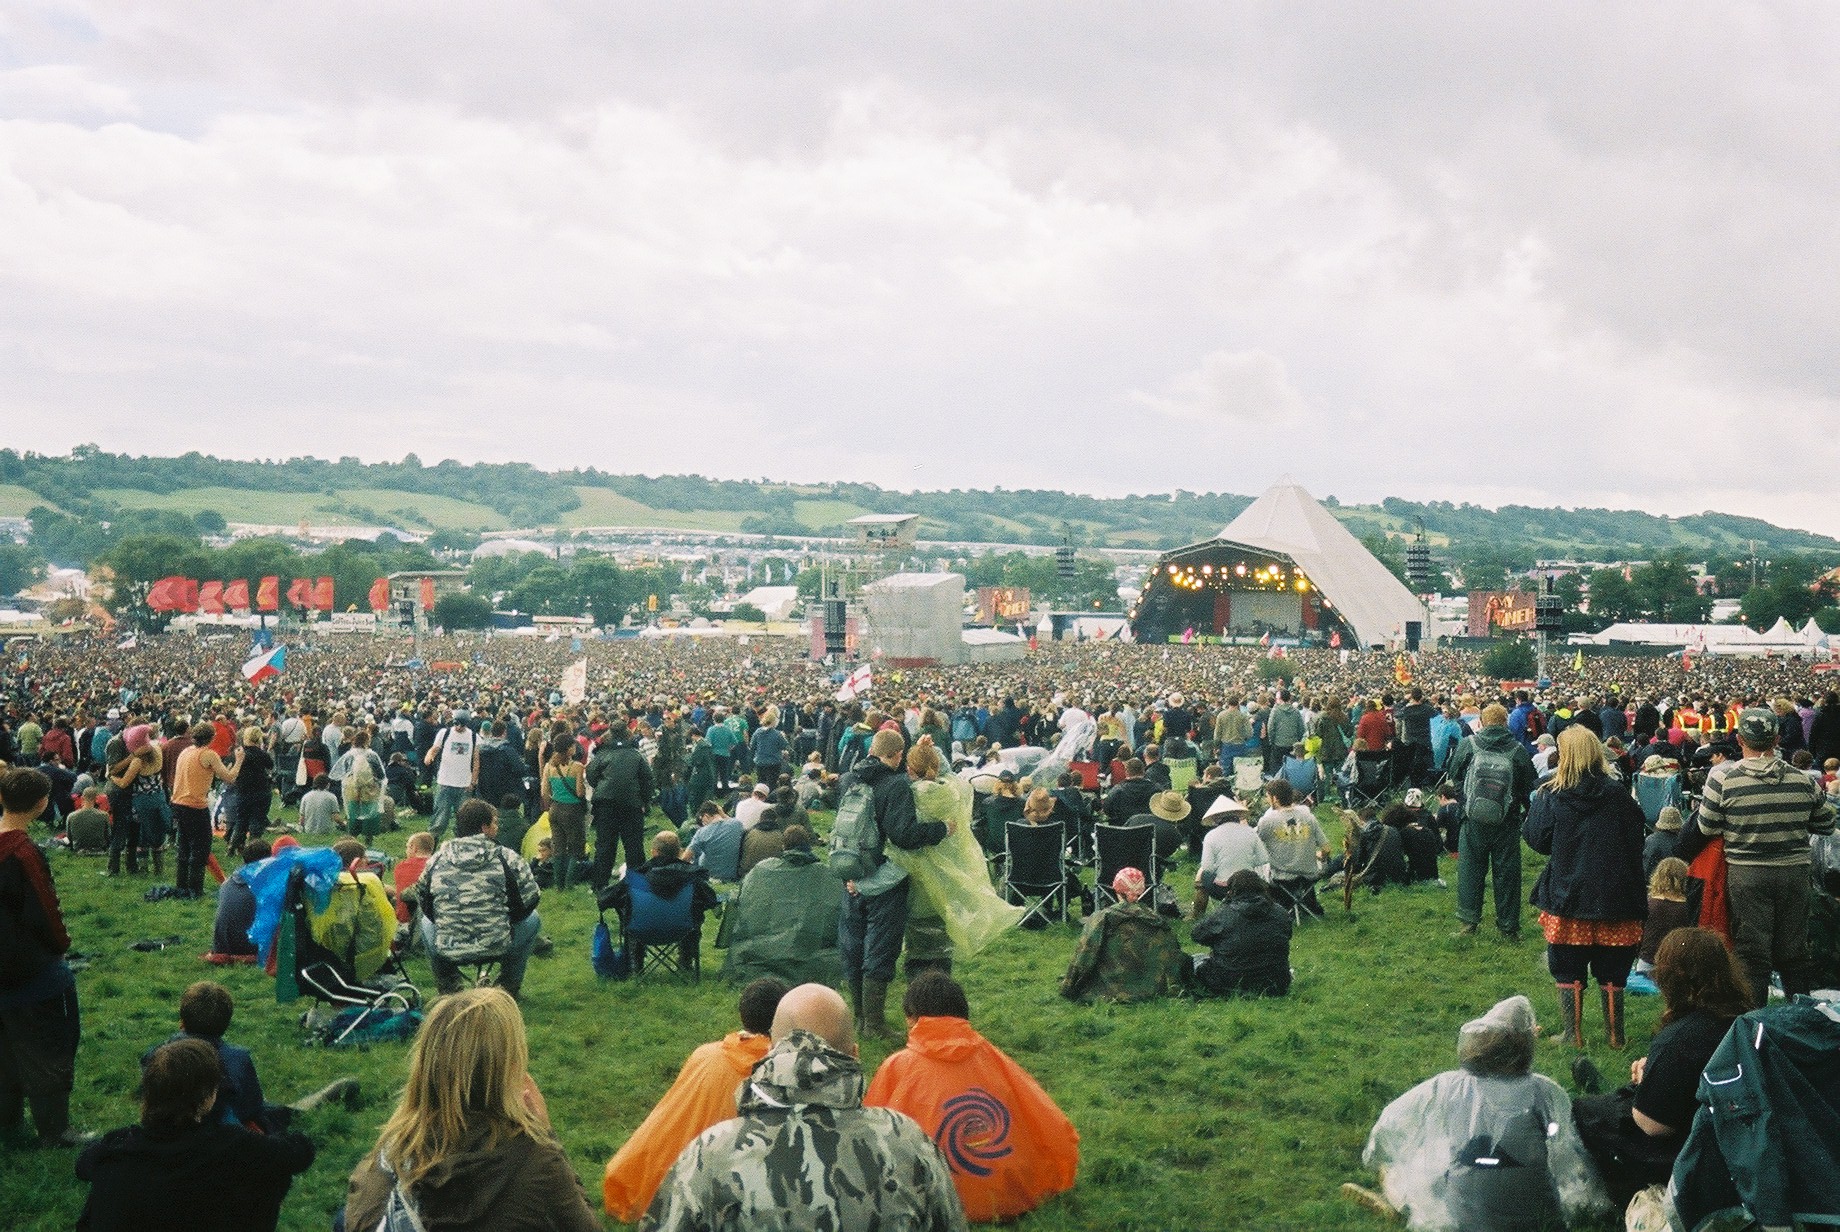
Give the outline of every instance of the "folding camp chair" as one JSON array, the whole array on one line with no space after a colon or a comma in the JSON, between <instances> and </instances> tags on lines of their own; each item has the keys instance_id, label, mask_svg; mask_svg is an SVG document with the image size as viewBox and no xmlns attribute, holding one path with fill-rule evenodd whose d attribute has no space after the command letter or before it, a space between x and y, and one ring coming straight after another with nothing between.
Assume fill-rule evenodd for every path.
<instances>
[{"instance_id":1,"label":"folding camp chair","mask_svg":"<svg viewBox=\"0 0 1840 1232\"><path fill-rule=\"evenodd\" d=\"M1039 917L1044 924L1066 919L1068 903L1062 829L1058 826L1011 822L1006 828L1005 839L1006 861L1005 896L1008 901L1026 906L1028 910L1019 922L1022 926Z\"/></svg>"},{"instance_id":2,"label":"folding camp chair","mask_svg":"<svg viewBox=\"0 0 1840 1232\"><path fill-rule=\"evenodd\" d=\"M648 970L667 972L700 984L700 919L694 908L695 882L686 882L670 899L654 894L643 872L628 870L623 878L630 898L630 910L620 917L620 942L631 964L633 980L642 979Z\"/></svg>"},{"instance_id":3,"label":"folding camp chair","mask_svg":"<svg viewBox=\"0 0 1840 1232\"><path fill-rule=\"evenodd\" d=\"M1391 788L1393 759L1389 751L1360 751L1356 756L1354 780L1343 784L1344 799L1351 808L1378 803Z\"/></svg>"},{"instance_id":4,"label":"folding camp chair","mask_svg":"<svg viewBox=\"0 0 1840 1232\"><path fill-rule=\"evenodd\" d=\"M1156 828L1150 825L1134 826L1117 826L1097 823L1094 828L1098 867L1097 881L1094 888L1098 905L1104 907L1118 901L1111 887L1118 872L1127 867L1136 868L1143 872L1147 886L1154 887L1159 879L1155 842Z\"/></svg>"},{"instance_id":5,"label":"folding camp chair","mask_svg":"<svg viewBox=\"0 0 1840 1232\"><path fill-rule=\"evenodd\" d=\"M1320 877L1296 878L1274 876L1268 884L1274 898L1278 903L1291 913L1294 923L1300 925L1308 918L1323 918L1324 911L1315 893L1315 887Z\"/></svg>"},{"instance_id":6,"label":"folding camp chair","mask_svg":"<svg viewBox=\"0 0 1840 1232\"><path fill-rule=\"evenodd\" d=\"M339 1043L374 1015L405 1012L419 1007L422 996L394 956L369 981L358 981L352 953L339 954L323 945L314 937L303 868L295 867L289 874L283 912L293 925L285 931L292 944L278 947L276 991L277 1001L285 1003L303 995L337 1010L357 1007L367 1011L355 1017L333 1043Z\"/></svg>"}]
</instances>

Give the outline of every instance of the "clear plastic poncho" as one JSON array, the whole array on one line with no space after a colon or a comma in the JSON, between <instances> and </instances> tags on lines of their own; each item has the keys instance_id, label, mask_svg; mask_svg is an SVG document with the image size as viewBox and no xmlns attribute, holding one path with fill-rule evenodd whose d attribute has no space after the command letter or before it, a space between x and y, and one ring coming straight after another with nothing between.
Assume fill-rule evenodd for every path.
<instances>
[{"instance_id":1,"label":"clear plastic poncho","mask_svg":"<svg viewBox=\"0 0 1840 1232\"><path fill-rule=\"evenodd\" d=\"M1006 903L992 886L983 851L972 828L973 790L967 782L953 776L912 782L917 812L922 820L957 823L954 831L938 844L909 852L888 843L884 855L912 878L914 895L909 910L916 915L939 915L958 955L973 956L1021 920L1027 909Z\"/></svg>"},{"instance_id":2,"label":"clear plastic poncho","mask_svg":"<svg viewBox=\"0 0 1840 1232\"><path fill-rule=\"evenodd\" d=\"M1407 1216L1410 1228L1427 1232L1489 1228L1501 1232L1546 1226L1555 1203L1569 1224L1609 1205L1594 1166L1573 1125L1568 1094L1552 1079L1530 1072L1534 1043L1534 1013L1526 996L1514 996L1499 1003L1483 1017L1464 1024L1459 1035L1460 1069L1442 1073L1412 1088L1386 1107L1370 1134L1362 1162L1379 1171L1386 1199ZM1515 1156L1521 1167L1502 1167L1492 1173L1469 1158L1478 1142L1497 1145L1499 1157Z\"/></svg>"}]
</instances>

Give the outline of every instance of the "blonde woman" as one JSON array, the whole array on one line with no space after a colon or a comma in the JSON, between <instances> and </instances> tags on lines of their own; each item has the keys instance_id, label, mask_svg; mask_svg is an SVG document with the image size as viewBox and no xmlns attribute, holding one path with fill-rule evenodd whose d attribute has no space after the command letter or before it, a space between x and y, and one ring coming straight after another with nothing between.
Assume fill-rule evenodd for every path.
<instances>
[{"instance_id":1,"label":"blonde woman","mask_svg":"<svg viewBox=\"0 0 1840 1232\"><path fill-rule=\"evenodd\" d=\"M542 1095L529 1071L526 1032L516 1003L501 989L484 986L437 1000L422 1026L410 1055L408 1081L395 1111L381 1129L376 1147L349 1178L346 1227L404 1232L424 1228L455 1232L597 1232L602 1226L552 1129Z\"/></svg>"},{"instance_id":2,"label":"blonde woman","mask_svg":"<svg viewBox=\"0 0 1840 1232\"><path fill-rule=\"evenodd\" d=\"M1624 784L1609 771L1602 744L1589 729L1573 724L1558 737L1556 770L1534 795L1522 834L1534 851L1550 857L1531 894L1548 944L1548 965L1557 986L1563 1030L1575 1047L1583 1047L1582 1006L1585 983L1594 975L1600 987L1609 1047L1624 1047L1623 989L1642 942L1647 902L1642 863L1645 818Z\"/></svg>"}]
</instances>

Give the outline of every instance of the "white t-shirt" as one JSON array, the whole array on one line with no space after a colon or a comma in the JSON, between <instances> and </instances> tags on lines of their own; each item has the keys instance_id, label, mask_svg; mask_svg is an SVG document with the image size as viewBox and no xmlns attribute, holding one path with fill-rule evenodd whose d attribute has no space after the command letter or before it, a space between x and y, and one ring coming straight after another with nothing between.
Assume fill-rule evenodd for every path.
<instances>
[{"instance_id":1,"label":"white t-shirt","mask_svg":"<svg viewBox=\"0 0 1840 1232\"><path fill-rule=\"evenodd\" d=\"M438 739L439 755L436 776L437 785L447 787L470 788L473 783L473 761L476 748L476 736L468 727L458 724L445 728Z\"/></svg>"},{"instance_id":2,"label":"white t-shirt","mask_svg":"<svg viewBox=\"0 0 1840 1232\"><path fill-rule=\"evenodd\" d=\"M750 794L737 802L734 814L735 819L740 821L745 829L751 830L771 806L768 802Z\"/></svg>"},{"instance_id":3,"label":"white t-shirt","mask_svg":"<svg viewBox=\"0 0 1840 1232\"><path fill-rule=\"evenodd\" d=\"M1197 874L1197 884L1223 884L1236 872L1245 869L1257 871L1270 864L1270 855L1257 830L1236 822L1222 822L1209 830L1203 840L1201 864Z\"/></svg>"}]
</instances>

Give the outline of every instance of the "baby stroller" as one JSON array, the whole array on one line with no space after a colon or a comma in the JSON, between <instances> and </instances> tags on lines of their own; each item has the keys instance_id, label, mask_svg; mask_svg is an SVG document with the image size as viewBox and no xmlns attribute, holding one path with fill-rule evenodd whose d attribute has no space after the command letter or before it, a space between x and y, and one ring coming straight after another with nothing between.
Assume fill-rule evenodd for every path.
<instances>
[{"instance_id":1,"label":"baby stroller","mask_svg":"<svg viewBox=\"0 0 1840 1232\"><path fill-rule=\"evenodd\" d=\"M276 937L276 1001L286 1004L304 996L337 1012L359 1009L327 1042L338 1045L362 1027L418 1008L422 997L389 945L397 929L394 913L379 917L368 885L354 874L342 873L325 912L313 913L304 869L296 866L288 875L283 924ZM304 1014L303 1025L312 1017Z\"/></svg>"}]
</instances>

